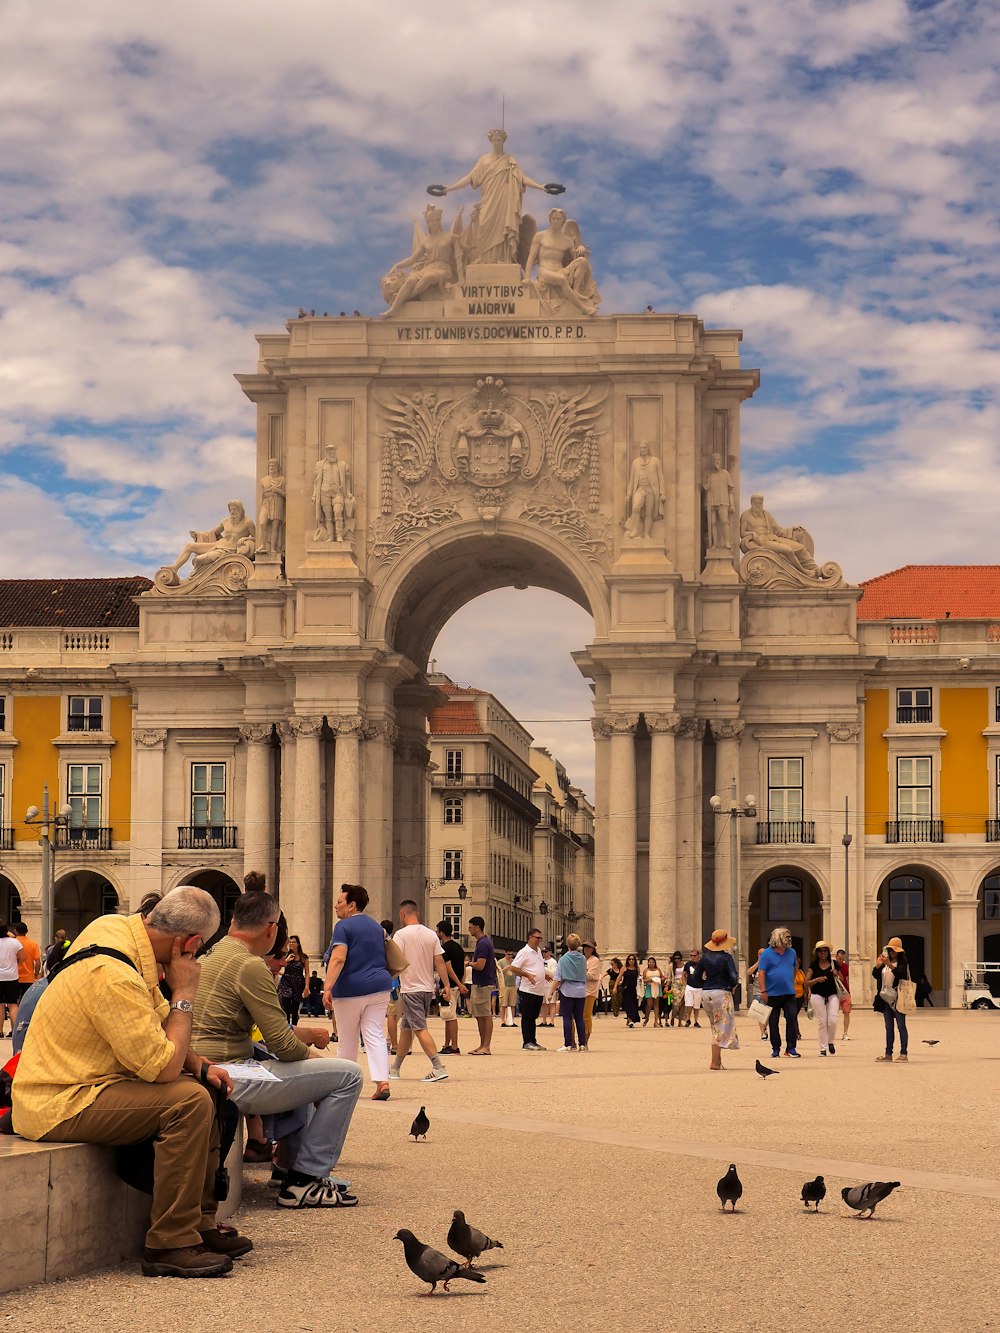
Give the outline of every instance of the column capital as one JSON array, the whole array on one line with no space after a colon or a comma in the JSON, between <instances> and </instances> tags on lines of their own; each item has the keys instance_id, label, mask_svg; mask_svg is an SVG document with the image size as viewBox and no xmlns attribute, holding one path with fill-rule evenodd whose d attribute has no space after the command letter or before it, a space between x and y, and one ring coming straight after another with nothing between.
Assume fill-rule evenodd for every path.
<instances>
[{"instance_id":1,"label":"column capital","mask_svg":"<svg viewBox=\"0 0 1000 1333\"><path fill-rule=\"evenodd\" d=\"M164 748L167 735L167 729L143 729L133 732L133 739L136 746L151 750Z\"/></svg>"},{"instance_id":2,"label":"column capital","mask_svg":"<svg viewBox=\"0 0 1000 1333\"><path fill-rule=\"evenodd\" d=\"M605 721L613 734L634 734L639 720L639 714L631 712L613 712L605 715Z\"/></svg>"},{"instance_id":3,"label":"column capital","mask_svg":"<svg viewBox=\"0 0 1000 1333\"><path fill-rule=\"evenodd\" d=\"M366 740L378 740L391 747L395 747L399 738L400 730L395 723L387 719L379 719L366 722L364 734Z\"/></svg>"},{"instance_id":4,"label":"column capital","mask_svg":"<svg viewBox=\"0 0 1000 1333\"><path fill-rule=\"evenodd\" d=\"M677 712L669 712L665 713L644 713L647 729L654 734L677 734L682 724L681 715Z\"/></svg>"},{"instance_id":5,"label":"column capital","mask_svg":"<svg viewBox=\"0 0 1000 1333\"><path fill-rule=\"evenodd\" d=\"M395 742L394 747L395 756L403 763L416 764L426 769L430 761L430 751L424 741L404 736Z\"/></svg>"},{"instance_id":6,"label":"column capital","mask_svg":"<svg viewBox=\"0 0 1000 1333\"><path fill-rule=\"evenodd\" d=\"M703 739L705 734L707 725L704 719L698 718L682 718L678 730L678 735L685 738L691 738L699 741Z\"/></svg>"},{"instance_id":7,"label":"column capital","mask_svg":"<svg viewBox=\"0 0 1000 1333\"><path fill-rule=\"evenodd\" d=\"M273 724L268 722L266 723L252 723L240 725L238 729L242 740L248 744L264 744L271 740Z\"/></svg>"},{"instance_id":8,"label":"column capital","mask_svg":"<svg viewBox=\"0 0 1000 1333\"><path fill-rule=\"evenodd\" d=\"M294 715L287 719L287 724L291 732L296 738L318 736L322 728L323 722L323 716L312 716Z\"/></svg>"},{"instance_id":9,"label":"column capital","mask_svg":"<svg viewBox=\"0 0 1000 1333\"><path fill-rule=\"evenodd\" d=\"M838 722L826 722L826 728L827 734L831 742L838 743L855 743L859 740L860 732L860 724L855 723L836 721Z\"/></svg>"},{"instance_id":10,"label":"column capital","mask_svg":"<svg viewBox=\"0 0 1000 1333\"><path fill-rule=\"evenodd\" d=\"M710 724L713 737L717 740L738 740L744 731L745 723L738 719L711 719Z\"/></svg>"},{"instance_id":11,"label":"column capital","mask_svg":"<svg viewBox=\"0 0 1000 1333\"><path fill-rule=\"evenodd\" d=\"M338 715L328 715L327 720L329 725L337 736L357 734L359 739L365 739L368 725L365 716L359 712L350 714Z\"/></svg>"},{"instance_id":12,"label":"column capital","mask_svg":"<svg viewBox=\"0 0 1000 1333\"><path fill-rule=\"evenodd\" d=\"M295 733L291 727L290 720L286 718L280 720L275 724L278 735L281 741L286 743L294 739Z\"/></svg>"}]
</instances>

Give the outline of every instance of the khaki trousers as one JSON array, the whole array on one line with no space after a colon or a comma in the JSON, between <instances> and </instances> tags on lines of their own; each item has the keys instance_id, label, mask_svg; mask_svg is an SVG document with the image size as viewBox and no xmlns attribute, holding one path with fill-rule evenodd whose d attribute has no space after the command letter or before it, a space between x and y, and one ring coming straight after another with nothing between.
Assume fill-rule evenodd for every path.
<instances>
[{"instance_id":1,"label":"khaki trousers","mask_svg":"<svg viewBox=\"0 0 1000 1333\"><path fill-rule=\"evenodd\" d=\"M593 1015L597 996L587 996L585 999L584 1014L585 1030L588 1044L592 1033L593 1025Z\"/></svg>"},{"instance_id":2,"label":"khaki trousers","mask_svg":"<svg viewBox=\"0 0 1000 1333\"><path fill-rule=\"evenodd\" d=\"M207 1089L190 1077L172 1083L160 1084L129 1080L110 1085L88 1108L43 1135L41 1142L83 1142L111 1145L133 1144L155 1137L154 1190L146 1246L155 1249L172 1249L201 1244L200 1231L214 1229L217 1204L214 1198L214 1179L219 1161L219 1137L213 1097Z\"/></svg>"}]
</instances>

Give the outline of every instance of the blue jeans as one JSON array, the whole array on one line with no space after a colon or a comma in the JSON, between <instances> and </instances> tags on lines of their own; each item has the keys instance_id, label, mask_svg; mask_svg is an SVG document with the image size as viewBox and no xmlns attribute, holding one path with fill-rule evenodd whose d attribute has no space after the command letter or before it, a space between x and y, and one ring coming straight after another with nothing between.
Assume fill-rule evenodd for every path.
<instances>
[{"instance_id":1,"label":"blue jeans","mask_svg":"<svg viewBox=\"0 0 1000 1333\"><path fill-rule=\"evenodd\" d=\"M886 1032L886 1054L890 1057L893 1053L895 1031L898 1027L900 1042L900 1054L905 1056L908 1052L908 1034L905 1014L900 1013L894 1008L885 1005L883 1010Z\"/></svg>"},{"instance_id":2,"label":"blue jeans","mask_svg":"<svg viewBox=\"0 0 1000 1333\"><path fill-rule=\"evenodd\" d=\"M770 1008L769 1028L772 1051L780 1051L779 1017L783 1014L785 1019L786 1039L786 1050L796 1050L798 1035L797 1012L797 1001L794 995L775 995L767 997Z\"/></svg>"},{"instance_id":3,"label":"blue jeans","mask_svg":"<svg viewBox=\"0 0 1000 1333\"><path fill-rule=\"evenodd\" d=\"M328 1175L338 1163L362 1085L362 1072L357 1064L348 1060L320 1058L286 1062L271 1060L264 1066L278 1081L246 1083L235 1077L232 1099L243 1114L267 1116L300 1109L307 1115L304 1127L287 1135L288 1160L293 1169L307 1176L318 1178Z\"/></svg>"}]
</instances>

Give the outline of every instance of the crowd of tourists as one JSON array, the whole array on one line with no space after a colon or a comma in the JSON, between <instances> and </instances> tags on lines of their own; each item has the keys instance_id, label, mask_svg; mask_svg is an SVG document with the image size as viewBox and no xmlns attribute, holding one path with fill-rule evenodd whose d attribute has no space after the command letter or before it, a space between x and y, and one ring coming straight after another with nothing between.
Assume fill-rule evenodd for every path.
<instances>
[{"instance_id":1,"label":"crowd of tourists","mask_svg":"<svg viewBox=\"0 0 1000 1333\"><path fill-rule=\"evenodd\" d=\"M222 936L219 909L210 894L189 885L146 897L136 915L100 917L71 942L61 930L44 955L21 923L0 928L0 1009L12 1023L14 1059L5 1067L10 1105L0 1129L43 1142L82 1141L130 1147L132 1170L146 1176L153 1203L141 1268L147 1276L218 1276L253 1247L249 1238L216 1220L226 1177L219 1167L233 1141L239 1114L247 1121L245 1160L269 1163L277 1206L285 1209L353 1207L359 1196L337 1168L364 1080L358 1058L363 1047L375 1102L389 1100L415 1044L427 1061L425 1083L450 1077L442 1056L461 1056L459 1014L472 1016L477 1040L467 1056L491 1057L495 1026L520 1027L522 1052L543 1052L538 1030L561 1024L561 1053L590 1051L596 1013L638 1028L710 1028L710 1070L722 1070L722 1053L739 1049L734 998L740 984L729 933L722 928L689 954L601 959L596 941L569 934L559 958L534 928L521 948L498 952L478 915L467 922L474 948L466 954L447 920L427 927L411 899L400 903L398 922L372 919L365 887L344 883L335 903L336 924L319 972L288 928L277 901L253 872ZM814 1022L820 1057L835 1056L838 1040L850 1041L851 989L846 955L819 939L808 960L799 960L788 929L778 928L747 973L749 1011L773 1057L785 1056L797 1060L804 1022ZM908 1060L907 1014L915 992L901 942L890 938L874 966L875 1008L885 1016L885 1062ZM430 1030L432 1017L443 1023L441 1047Z\"/></svg>"}]
</instances>

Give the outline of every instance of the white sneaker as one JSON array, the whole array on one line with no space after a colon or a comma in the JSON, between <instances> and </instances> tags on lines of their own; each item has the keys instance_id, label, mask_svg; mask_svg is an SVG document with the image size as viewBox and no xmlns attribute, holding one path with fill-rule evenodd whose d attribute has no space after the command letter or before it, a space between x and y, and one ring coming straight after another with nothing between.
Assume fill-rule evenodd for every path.
<instances>
[{"instance_id":1,"label":"white sneaker","mask_svg":"<svg viewBox=\"0 0 1000 1333\"><path fill-rule=\"evenodd\" d=\"M574 1051L576 1048L564 1045L556 1049L562 1053Z\"/></svg>"},{"instance_id":2,"label":"white sneaker","mask_svg":"<svg viewBox=\"0 0 1000 1333\"><path fill-rule=\"evenodd\" d=\"M388 1076L390 1081L399 1081L401 1076L400 1071L390 1066L389 1074Z\"/></svg>"},{"instance_id":3,"label":"white sneaker","mask_svg":"<svg viewBox=\"0 0 1000 1333\"><path fill-rule=\"evenodd\" d=\"M447 1080L449 1076L445 1068L433 1068L424 1076L422 1081L431 1082Z\"/></svg>"}]
</instances>

